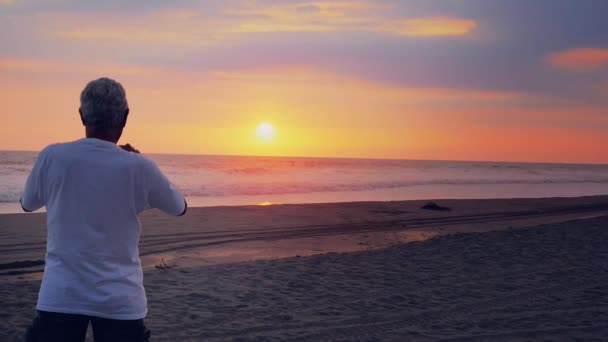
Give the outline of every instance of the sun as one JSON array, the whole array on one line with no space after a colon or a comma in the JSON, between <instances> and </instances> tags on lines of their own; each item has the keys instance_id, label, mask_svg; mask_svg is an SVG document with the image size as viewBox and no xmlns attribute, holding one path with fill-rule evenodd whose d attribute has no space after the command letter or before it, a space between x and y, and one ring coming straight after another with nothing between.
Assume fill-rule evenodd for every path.
<instances>
[{"instance_id":1,"label":"sun","mask_svg":"<svg viewBox=\"0 0 608 342\"><path fill-rule=\"evenodd\" d=\"M260 141L264 143L269 143L273 141L275 136L275 129L270 123L266 122L261 122L256 128L256 134L259 140Z\"/></svg>"}]
</instances>

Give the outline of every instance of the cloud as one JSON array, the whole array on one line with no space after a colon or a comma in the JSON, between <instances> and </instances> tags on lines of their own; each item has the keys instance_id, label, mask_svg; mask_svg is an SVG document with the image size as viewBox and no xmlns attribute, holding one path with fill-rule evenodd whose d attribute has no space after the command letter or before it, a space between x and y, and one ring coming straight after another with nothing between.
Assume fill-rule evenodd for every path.
<instances>
[{"instance_id":1,"label":"cloud","mask_svg":"<svg viewBox=\"0 0 608 342\"><path fill-rule=\"evenodd\" d=\"M555 67L566 70L582 72L589 72L608 67L608 48L577 48L554 53L548 55L546 59L548 63Z\"/></svg>"},{"instance_id":2,"label":"cloud","mask_svg":"<svg viewBox=\"0 0 608 342\"><path fill-rule=\"evenodd\" d=\"M72 0L20 1L0 13L0 43L10 55L72 61L84 64L105 61L136 63L183 68L195 71L235 71L281 65L309 65L374 81L415 87L477 89L527 92L571 101L572 106L582 103L608 103L608 98L590 87L608 78L608 68L592 73L561 72L558 68L539 66L551 52L566 51L573 47L607 47L605 21L598 9L608 9L608 1L573 2L568 0L541 0L535 1L469 0L465 2L373 0L330 1L316 0L229 0L218 2L143 0L129 1L129 10L122 10L120 1L82 2ZM555 2L559 4L551 17L541 15Z\"/></svg>"},{"instance_id":3,"label":"cloud","mask_svg":"<svg viewBox=\"0 0 608 342\"><path fill-rule=\"evenodd\" d=\"M443 108L447 106L479 106L490 105L525 104L530 100L525 93L487 90L472 90L442 87L426 87L406 86L370 80L350 75L339 74L329 70L307 65L289 65L236 70L200 71L180 68L158 67L133 63L72 63L61 61L38 59L0 58L0 71L18 77L28 77L37 75L52 78L70 75L93 77L97 75L112 75L116 77L122 77L142 79L144 83L154 79L162 79L166 82L170 79L177 79L188 84L202 83L246 91L258 91L265 96L269 93L283 93L284 97L297 96L293 94L311 94L311 98L326 98L318 94L345 94L357 98L374 98L375 100L403 105ZM340 88L340 92L335 91Z\"/></svg>"},{"instance_id":4,"label":"cloud","mask_svg":"<svg viewBox=\"0 0 608 342\"><path fill-rule=\"evenodd\" d=\"M17 1L15 0L0 0L0 5L10 5L15 3Z\"/></svg>"},{"instance_id":5,"label":"cloud","mask_svg":"<svg viewBox=\"0 0 608 342\"><path fill-rule=\"evenodd\" d=\"M53 12L41 14L38 19L45 26L47 34L67 40L133 42L152 44L208 45L238 39L250 34L298 32L302 33L337 32L367 32L406 37L454 37L468 35L476 26L475 20L446 16L407 18L390 14L395 5L368 1L357 2L307 2L292 4L281 3L266 5L251 3L229 4L224 8L216 9L213 15L203 9L153 9L136 16L131 13L104 12L100 13L67 12Z\"/></svg>"},{"instance_id":6,"label":"cloud","mask_svg":"<svg viewBox=\"0 0 608 342\"><path fill-rule=\"evenodd\" d=\"M40 14L36 17L38 24L45 29L40 33L53 37L71 41L92 42L98 41L162 46L168 44L190 46L204 46L217 43L223 40L223 29L216 19L203 18L199 13L194 10L163 9L161 10L152 10L136 16L128 13L106 13L52 12Z\"/></svg>"},{"instance_id":7,"label":"cloud","mask_svg":"<svg viewBox=\"0 0 608 342\"><path fill-rule=\"evenodd\" d=\"M595 86L595 89L594 89L597 94L601 96L605 96L608 95L608 81L603 81L605 82L601 82Z\"/></svg>"},{"instance_id":8,"label":"cloud","mask_svg":"<svg viewBox=\"0 0 608 342\"><path fill-rule=\"evenodd\" d=\"M234 31L241 32L370 32L413 37L450 37L468 35L476 26L476 21L469 19L445 16L409 18L396 18L388 15L394 5L372 2L308 2L295 4L279 4L261 8L257 7L243 8L228 10L227 13L243 19Z\"/></svg>"},{"instance_id":9,"label":"cloud","mask_svg":"<svg viewBox=\"0 0 608 342\"><path fill-rule=\"evenodd\" d=\"M144 28L130 27L124 27L122 28L81 28L58 30L50 31L54 36L71 40L104 40L120 42L158 43L194 44L198 41L194 35L182 34L178 32L164 31L157 32L148 30Z\"/></svg>"},{"instance_id":10,"label":"cloud","mask_svg":"<svg viewBox=\"0 0 608 342\"><path fill-rule=\"evenodd\" d=\"M432 17L428 18L422 18L406 20L402 21L398 26L397 30L398 34L406 36L421 37L452 36L459 36L469 34L477 26L474 20L460 18L442 17Z\"/></svg>"},{"instance_id":11,"label":"cloud","mask_svg":"<svg viewBox=\"0 0 608 342\"><path fill-rule=\"evenodd\" d=\"M94 63L78 64L39 59L24 59L18 58L0 57L0 71L11 72L15 72L20 74L27 73L52 74L102 74L107 73L124 76L127 75L157 75L170 70L170 68L154 67L142 65L118 63L108 63L104 65L99 65Z\"/></svg>"},{"instance_id":12,"label":"cloud","mask_svg":"<svg viewBox=\"0 0 608 342\"><path fill-rule=\"evenodd\" d=\"M248 89L265 88L269 87L278 91L286 89L298 90L291 93L308 93L312 91L322 93L339 93L336 89L341 88L340 92L347 94L353 98L372 98L376 101L398 104L402 106L423 106L427 108L447 108L474 106L492 106L525 105L531 100L525 93L502 91L461 89L442 87L420 87L399 85L368 80L354 76L338 74L331 71L309 66L290 65L284 66L234 71L217 71L211 73L213 79L218 82L236 82ZM292 96L286 92L285 96Z\"/></svg>"}]
</instances>

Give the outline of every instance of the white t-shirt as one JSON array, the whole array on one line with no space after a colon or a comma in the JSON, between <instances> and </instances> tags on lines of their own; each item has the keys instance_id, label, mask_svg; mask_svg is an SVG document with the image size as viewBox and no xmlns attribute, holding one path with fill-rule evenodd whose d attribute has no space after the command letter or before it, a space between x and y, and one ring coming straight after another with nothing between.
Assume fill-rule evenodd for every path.
<instances>
[{"instance_id":1,"label":"white t-shirt","mask_svg":"<svg viewBox=\"0 0 608 342\"><path fill-rule=\"evenodd\" d=\"M47 248L45 269L36 309L52 312L82 314L113 319L132 320L144 318L148 311L138 247L141 227L137 214L148 208L157 208L173 215L183 215L188 207L183 197L160 171L154 162L140 155L124 151L114 143L92 138L67 143L51 145L40 153L26 184L22 199L22 207L29 212L47 206Z\"/></svg>"}]
</instances>

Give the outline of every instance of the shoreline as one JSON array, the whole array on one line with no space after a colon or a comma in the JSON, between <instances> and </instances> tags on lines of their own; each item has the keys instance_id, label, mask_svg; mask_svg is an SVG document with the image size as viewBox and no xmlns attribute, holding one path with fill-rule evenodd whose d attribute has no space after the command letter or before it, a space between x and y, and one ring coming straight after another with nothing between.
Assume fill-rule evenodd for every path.
<instances>
[{"instance_id":1,"label":"shoreline","mask_svg":"<svg viewBox=\"0 0 608 342\"><path fill-rule=\"evenodd\" d=\"M347 201L329 201L307 202L292 202L286 203L265 201L257 203L239 204L229 204L191 205L188 202L188 210L194 210L220 208L235 208L269 206L277 207L281 206L310 205L314 206L321 205L361 204L374 203L431 202L458 201L507 201L511 200L515 201L524 200L546 200L550 201L554 200L581 199L595 199L608 201L608 194L589 194L587 195L581 195L571 196L567 195L561 196L542 196L530 197L526 196L504 197L490 197L486 198L480 197L461 197L457 198L447 197L437 197L405 199L388 199L384 200L372 199L366 199ZM10 215L46 215L45 207L35 212L23 212L19 202L0 202L0 205L4 205L19 206L19 210L12 212L5 212L0 209L0 220L3 216ZM144 211L138 215L144 215L148 212L155 211L154 209ZM497 186L503 186L506 184L493 184ZM302 195L299 193L292 195Z\"/></svg>"},{"instance_id":2,"label":"shoreline","mask_svg":"<svg viewBox=\"0 0 608 342\"><path fill-rule=\"evenodd\" d=\"M263 206L223 206L190 208L187 216L176 218L154 211L141 213L142 229L140 253L144 270L149 271L159 267L185 268L318 254L366 251L379 249L451 234L518 229L604 215L608 215L608 196L593 196L589 197L563 198L459 200L434 200L440 205L450 207L451 211L420 210L427 200L371 202L352 202L309 204L290 204ZM0 236L4 239L0 249L0 282L38 280L42 274L46 236L45 213L28 214L0 214Z\"/></svg>"},{"instance_id":3,"label":"shoreline","mask_svg":"<svg viewBox=\"0 0 608 342\"><path fill-rule=\"evenodd\" d=\"M318 204L368 202L396 202L426 200L464 200L525 199L544 199L590 197L608 196L608 183L586 183L574 182L570 183L549 184L543 183L514 183L504 184L500 183L466 184L424 184L399 187L380 188L352 191L332 191L297 193L212 196L198 196L186 193L186 197L191 208L236 207L268 204L276 205L305 204ZM0 214L14 214L23 213L19 202L1 202L0 207Z\"/></svg>"}]
</instances>

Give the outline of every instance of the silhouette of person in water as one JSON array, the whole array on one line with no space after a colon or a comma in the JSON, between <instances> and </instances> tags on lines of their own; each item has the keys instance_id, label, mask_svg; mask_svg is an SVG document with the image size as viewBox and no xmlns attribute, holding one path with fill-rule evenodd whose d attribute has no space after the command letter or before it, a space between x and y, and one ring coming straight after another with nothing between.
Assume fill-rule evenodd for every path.
<instances>
[{"instance_id":1,"label":"silhouette of person in water","mask_svg":"<svg viewBox=\"0 0 608 342\"><path fill-rule=\"evenodd\" d=\"M102 77L87 84L80 96L80 117L86 129L86 138L71 142L51 145L41 151L27 180L21 200L23 211L32 212L46 205L48 234L45 270L38 298L37 314L26 334L26 341L84 341L89 322L91 322L95 341L148 341L151 334L143 322L148 309L143 283L143 276L138 248L141 227L137 215L145 209L157 208L173 215L185 215L188 206L183 196L173 187L154 162L143 156L131 145L116 146L127 123L129 111L124 88L116 81Z\"/></svg>"}]
</instances>

